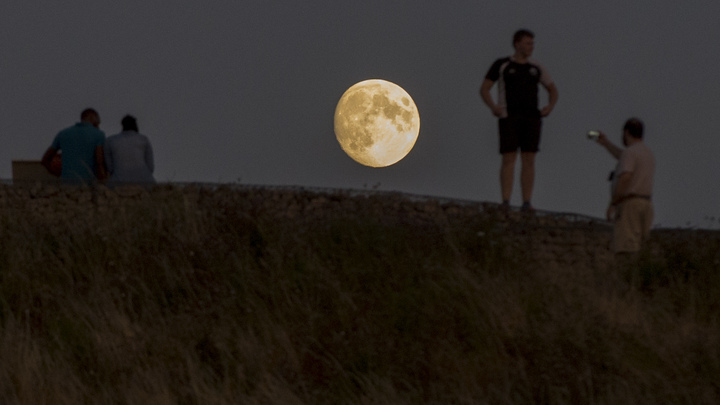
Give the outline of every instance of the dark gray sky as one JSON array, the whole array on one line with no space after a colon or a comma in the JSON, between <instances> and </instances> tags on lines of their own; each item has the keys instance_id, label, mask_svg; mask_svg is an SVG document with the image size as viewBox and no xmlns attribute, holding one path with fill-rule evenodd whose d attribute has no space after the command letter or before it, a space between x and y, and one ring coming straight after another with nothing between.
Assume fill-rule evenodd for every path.
<instances>
[{"instance_id":1,"label":"dark gray sky","mask_svg":"<svg viewBox=\"0 0 720 405\"><path fill-rule=\"evenodd\" d=\"M646 122L646 142L654 150L658 163L655 188L656 226L720 227L705 217L720 217L720 189L717 184L720 144L720 82L714 73L719 62L720 2L655 0L557 1L508 0L500 2L407 0L220 1L84 0L61 2L7 0L0 3L0 94L1 178L11 178L11 160L39 159L59 130L75 123L81 110L89 105L99 110L107 136L119 132L123 114L136 115L141 130L154 143L158 181L196 181L363 189L368 188L494 202L499 200L496 121L477 95L485 71L496 58L511 54L511 33L524 26L536 32L535 58L546 66L558 87L561 98L552 115L545 120L533 204L539 209L603 216L608 197L607 175L615 161L600 147L584 138L588 129L602 129L618 143L624 119L636 115ZM371 78L387 79L403 87L415 100L421 116L420 136L409 156L393 166L378 169L359 165L344 154L333 134L333 110L342 93L354 83ZM512 204L520 204L518 183Z\"/></svg>"}]
</instances>

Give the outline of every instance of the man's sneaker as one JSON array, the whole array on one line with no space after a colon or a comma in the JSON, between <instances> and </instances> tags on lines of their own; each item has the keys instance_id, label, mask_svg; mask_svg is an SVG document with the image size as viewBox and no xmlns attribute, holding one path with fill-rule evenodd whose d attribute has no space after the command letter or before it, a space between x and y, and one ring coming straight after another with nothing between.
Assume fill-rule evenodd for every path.
<instances>
[{"instance_id":1,"label":"man's sneaker","mask_svg":"<svg viewBox=\"0 0 720 405\"><path fill-rule=\"evenodd\" d=\"M506 212L510 210L510 206L509 201L503 201L501 205L500 206L501 211Z\"/></svg>"},{"instance_id":2,"label":"man's sneaker","mask_svg":"<svg viewBox=\"0 0 720 405\"><path fill-rule=\"evenodd\" d=\"M535 210L530 203L531 202L525 202L522 204L521 211L524 212L534 212Z\"/></svg>"}]
</instances>

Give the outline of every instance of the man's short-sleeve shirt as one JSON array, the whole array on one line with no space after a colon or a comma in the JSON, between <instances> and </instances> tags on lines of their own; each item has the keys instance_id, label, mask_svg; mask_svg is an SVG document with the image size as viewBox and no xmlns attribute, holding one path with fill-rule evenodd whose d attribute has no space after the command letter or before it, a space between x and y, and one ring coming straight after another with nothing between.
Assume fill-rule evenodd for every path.
<instances>
[{"instance_id":1,"label":"man's short-sleeve shirt","mask_svg":"<svg viewBox=\"0 0 720 405\"><path fill-rule=\"evenodd\" d=\"M62 152L62 165L61 178L64 180L92 180L96 178L97 169L95 159L95 151L98 146L103 146L105 141L105 134L88 122L81 122L59 132L54 139L51 146L54 149Z\"/></svg>"},{"instance_id":2,"label":"man's short-sleeve shirt","mask_svg":"<svg viewBox=\"0 0 720 405\"><path fill-rule=\"evenodd\" d=\"M546 69L539 63L533 59L523 64L515 62L512 57L505 57L495 61L484 78L498 83L498 105L506 110L505 116L539 117L538 100L538 84L542 84L547 87L552 85L553 81Z\"/></svg>"},{"instance_id":3,"label":"man's short-sleeve shirt","mask_svg":"<svg viewBox=\"0 0 720 405\"><path fill-rule=\"evenodd\" d=\"M616 178L622 174L627 172L631 173L631 180L627 192L630 194L646 196L652 196L653 182L655 167L655 159L653 154L644 142L638 142L624 149L620 157L616 171Z\"/></svg>"}]
</instances>

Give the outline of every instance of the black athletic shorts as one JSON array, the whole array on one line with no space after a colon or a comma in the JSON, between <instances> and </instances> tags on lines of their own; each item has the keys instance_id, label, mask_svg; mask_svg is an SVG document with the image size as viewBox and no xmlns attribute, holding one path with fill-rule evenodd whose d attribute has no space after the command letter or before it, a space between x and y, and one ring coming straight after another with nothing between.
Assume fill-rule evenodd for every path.
<instances>
[{"instance_id":1,"label":"black athletic shorts","mask_svg":"<svg viewBox=\"0 0 720 405\"><path fill-rule=\"evenodd\" d=\"M499 126L500 154L514 152L519 148L523 152L538 152L540 140L542 122L541 117L514 117L502 118L498 120Z\"/></svg>"}]
</instances>

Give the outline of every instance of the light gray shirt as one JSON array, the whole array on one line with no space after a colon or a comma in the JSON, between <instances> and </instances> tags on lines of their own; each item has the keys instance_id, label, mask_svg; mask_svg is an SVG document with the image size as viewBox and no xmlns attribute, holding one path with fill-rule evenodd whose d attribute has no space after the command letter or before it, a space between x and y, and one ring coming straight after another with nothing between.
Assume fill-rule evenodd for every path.
<instances>
[{"instance_id":1,"label":"light gray shirt","mask_svg":"<svg viewBox=\"0 0 720 405\"><path fill-rule=\"evenodd\" d=\"M152 147L149 139L145 136L134 131L124 131L118 134L108 137L105 143L104 154L106 166L109 174L109 183L115 184L122 183L155 183L153 175L154 169L154 160Z\"/></svg>"},{"instance_id":2,"label":"light gray shirt","mask_svg":"<svg viewBox=\"0 0 720 405\"><path fill-rule=\"evenodd\" d=\"M653 154L644 142L637 142L625 149L621 154L615 174L615 177L619 177L623 173L628 172L632 173L628 190L628 194L632 194L646 196L652 196L654 172L655 172L655 159Z\"/></svg>"}]
</instances>

